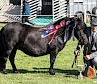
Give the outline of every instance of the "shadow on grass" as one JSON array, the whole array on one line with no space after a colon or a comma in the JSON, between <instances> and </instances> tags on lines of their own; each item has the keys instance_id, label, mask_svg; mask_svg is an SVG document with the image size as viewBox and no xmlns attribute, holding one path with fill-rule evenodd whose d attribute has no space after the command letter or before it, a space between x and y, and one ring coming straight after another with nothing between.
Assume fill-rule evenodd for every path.
<instances>
[{"instance_id":1,"label":"shadow on grass","mask_svg":"<svg viewBox=\"0 0 97 84\"><path fill-rule=\"evenodd\" d=\"M18 69L18 73L19 72L18 74L23 74L29 73L33 73L33 71L29 71L24 69ZM13 73L11 69L7 69L7 73Z\"/></svg>"},{"instance_id":2,"label":"shadow on grass","mask_svg":"<svg viewBox=\"0 0 97 84\"><path fill-rule=\"evenodd\" d=\"M54 69L56 73L65 73L67 75L74 75L78 73L78 71L76 70L65 70L54 68L56 69ZM33 70L33 73L48 73L49 72L49 68L33 68L34 72Z\"/></svg>"},{"instance_id":3,"label":"shadow on grass","mask_svg":"<svg viewBox=\"0 0 97 84\"><path fill-rule=\"evenodd\" d=\"M77 77L79 73L79 71L77 70L64 70L55 68L54 71L55 69L55 73L61 73L65 75L64 77L69 77L70 79L70 77L74 78L78 78ZM34 72L33 70L33 73L49 73L49 68L33 68Z\"/></svg>"},{"instance_id":4,"label":"shadow on grass","mask_svg":"<svg viewBox=\"0 0 97 84\"><path fill-rule=\"evenodd\" d=\"M49 75L49 68L35 68L35 67L31 70L33 71L29 71L24 69L18 69L18 70L21 74L32 73L48 73ZM66 78L68 75L68 77L72 75L73 77L73 75L76 76L78 75L78 71L76 70L64 70L55 68L54 71L55 69L55 73L61 73L66 75ZM7 70L8 73L12 73L12 70L8 69Z\"/></svg>"}]
</instances>

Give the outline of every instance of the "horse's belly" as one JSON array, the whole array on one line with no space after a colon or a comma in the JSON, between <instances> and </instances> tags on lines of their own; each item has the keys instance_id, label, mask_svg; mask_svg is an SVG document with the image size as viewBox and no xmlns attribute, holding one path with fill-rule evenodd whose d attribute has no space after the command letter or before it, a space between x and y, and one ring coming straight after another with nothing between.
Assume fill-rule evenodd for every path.
<instances>
[{"instance_id":1,"label":"horse's belly","mask_svg":"<svg viewBox=\"0 0 97 84\"><path fill-rule=\"evenodd\" d=\"M47 49L38 47L37 48L33 47L34 48L23 48L19 49L22 50L25 54L35 57L42 56L50 53L47 52Z\"/></svg>"},{"instance_id":2,"label":"horse's belly","mask_svg":"<svg viewBox=\"0 0 97 84\"><path fill-rule=\"evenodd\" d=\"M40 37L32 33L30 34L28 34L22 46L20 46L24 49L22 50L29 55L34 56L41 56L47 53L48 47L47 46L48 40L43 39L39 38Z\"/></svg>"},{"instance_id":3,"label":"horse's belly","mask_svg":"<svg viewBox=\"0 0 97 84\"><path fill-rule=\"evenodd\" d=\"M30 52L32 52L32 55L37 56L41 56L46 54L47 52L46 51L48 50L40 48L36 48Z\"/></svg>"}]
</instances>

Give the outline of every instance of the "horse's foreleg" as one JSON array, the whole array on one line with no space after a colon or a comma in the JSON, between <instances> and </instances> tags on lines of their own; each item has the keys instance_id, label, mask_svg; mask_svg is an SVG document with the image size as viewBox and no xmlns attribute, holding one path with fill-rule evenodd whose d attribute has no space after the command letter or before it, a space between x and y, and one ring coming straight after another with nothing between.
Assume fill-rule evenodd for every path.
<instances>
[{"instance_id":1,"label":"horse's foreleg","mask_svg":"<svg viewBox=\"0 0 97 84\"><path fill-rule=\"evenodd\" d=\"M54 69L53 68L56 57L58 52L56 51L58 50L53 50L52 52L51 50L50 57L50 67L49 72L51 75L55 75Z\"/></svg>"},{"instance_id":2,"label":"horse's foreleg","mask_svg":"<svg viewBox=\"0 0 97 84\"><path fill-rule=\"evenodd\" d=\"M11 53L9 57L9 60L11 64L13 69L13 73L19 73L14 62L15 58L14 60L15 56L17 50L18 49L14 48Z\"/></svg>"}]
</instances>

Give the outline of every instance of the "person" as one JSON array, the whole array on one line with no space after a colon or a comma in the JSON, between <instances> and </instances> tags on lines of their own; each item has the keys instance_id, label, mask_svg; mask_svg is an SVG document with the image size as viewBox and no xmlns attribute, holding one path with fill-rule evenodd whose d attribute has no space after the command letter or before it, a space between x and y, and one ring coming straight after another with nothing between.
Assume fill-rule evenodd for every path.
<instances>
[{"instance_id":1,"label":"person","mask_svg":"<svg viewBox=\"0 0 97 84\"><path fill-rule=\"evenodd\" d=\"M28 0L23 0L23 7L22 16L23 14L22 19L22 23L28 22L29 23L33 25L35 24L31 22L30 22L28 17L31 15L30 12L30 8L28 2Z\"/></svg>"},{"instance_id":2,"label":"person","mask_svg":"<svg viewBox=\"0 0 97 84\"><path fill-rule=\"evenodd\" d=\"M94 7L92 10L92 18L97 18L97 7Z\"/></svg>"},{"instance_id":3,"label":"person","mask_svg":"<svg viewBox=\"0 0 97 84\"><path fill-rule=\"evenodd\" d=\"M90 11L86 11L86 23L87 27L90 27L91 15Z\"/></svg>"},{"instance_id":4,"label":"person","mask_svg":"<svg viewBox=\"0 0 97 84\"><path fill-rule=\"evenodd\" d=\"M91 19L91 15L90 11L86 11L86 23L90 23Z\"/></svg>"},{"instance_id":5,"label":"person","mask_svg":"<svg viewBox=\"0 0 97 84\"><path fill-rule=\"evenodd\" d=\"M88 29L87 32L85 32L87 36L89 43L88 48L85 44L83 52L84 57L83 55L84 63L85 64L86 64L85 70L83 71L83 75L86 76L87 76L88 72L88 68L90 67L94 69L94 66L97 71L97 18L93 18L91 22L91 28L85 28ZM76 56L77 55L80 55L80 52L82 45L80 45L79 42L75 51Z\"/></svg>"}]
</instances>

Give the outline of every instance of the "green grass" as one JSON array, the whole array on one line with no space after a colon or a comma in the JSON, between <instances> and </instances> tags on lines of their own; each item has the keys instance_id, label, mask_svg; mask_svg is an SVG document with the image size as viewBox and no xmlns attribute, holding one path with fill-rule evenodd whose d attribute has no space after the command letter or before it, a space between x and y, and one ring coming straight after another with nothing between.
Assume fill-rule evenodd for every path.
<instances>
[{"instance_id":1,"label":"green grass","mask_svg":"<svg viewBox=\"0 0 97 84\"><path fill-rule=\"evenodd\" d=\"M54 76L49 75L48 71L50 63L49 65L49 55L44 56L35 58L36 57L32 57L28 56L22 52L18 50L16 55L15 62L17 67L20 72L19 74L15 74L11 73L12 71L11 64L10 66L9 59L7 63L7 68L8 74L6 75L0 73L0 84L97 84L97 79L93 79L85 78L83 80L79 79L77 79L77 76L78 72L76 67L72 68L71 67L72 63L74 59L74 55L73 53L76 47L77 43L77 41L75 41L69 40L64 49L59 53L56 59L54 67L55 69L56 75ZM83 64L82 57L82 53L81 51L81 56L78 57L78 60L79 64Z\"/></svg>"},{"instance_id":2,"label":"green grass","mask_svg":"<svg viewBox=\"0 0 97 84\"><path fill-rule=\"evenodd\" d=\"M0 23L0 29L6 24Z\"/></svg>"}]
</instances>

